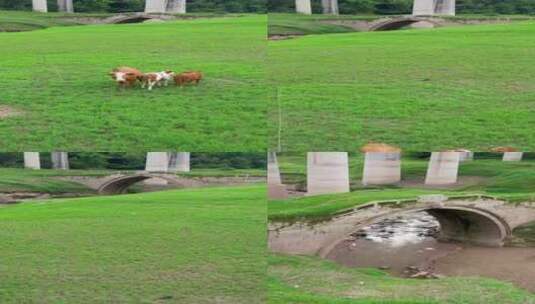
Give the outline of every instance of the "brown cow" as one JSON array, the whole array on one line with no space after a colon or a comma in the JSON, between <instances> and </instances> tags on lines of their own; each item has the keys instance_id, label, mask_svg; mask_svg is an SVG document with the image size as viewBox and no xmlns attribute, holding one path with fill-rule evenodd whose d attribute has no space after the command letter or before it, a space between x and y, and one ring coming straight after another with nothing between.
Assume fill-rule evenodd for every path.
<instances>
[{"instance_id":1,"label":"brown cow","mask_svg":"<svg viewBox=\"0 0 535 304\"><path fill-rule=\"evenodd\" d=\"M119 67L112 70L109 74L118 84L119 86L123 87L130 87L136 84L137 81L141 81L143 78L143 73L135 68L127 67Z\"/></svg>"},{"instance_id":2,"label":"brown cow","mask_svg":"<svg viewBox=\"0 0 535 304\"><path fill-rule=\"evenodd\" d=\"M199 82L203 79L203 75L202 72L196 71L188 71L175 75L174 79L177 86L183 86L190 83L199 84Z\"/></svg>"}]
</instances>

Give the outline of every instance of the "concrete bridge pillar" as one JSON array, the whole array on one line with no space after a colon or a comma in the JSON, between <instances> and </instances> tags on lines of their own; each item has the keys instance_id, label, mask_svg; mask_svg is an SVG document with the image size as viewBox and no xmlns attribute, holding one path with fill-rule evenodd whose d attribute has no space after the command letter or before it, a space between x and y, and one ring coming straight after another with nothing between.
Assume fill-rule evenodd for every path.
<instances>
[{"instance_id":1,"label":"concrete bridge pillar","mask_svg":"<svg viewBox=\"0 0 535 304\"><path fill-rule=\"evenodd\" d=\"M39 152L24 152L24 167L28 169L37 169L35 170L41 169L40 160L40 156Z\"/></svg>"},{"instance_id":2,"label":"concrete bridge pillar","mask_svg":"<svg viewBox=\"0 0 535 304\"><path fill-rule=\"evenodd\" d=\"M413 7L413 11L412 15L415 16L430 16L434 15L435 1L436 0L414 0Z\"/></svg>"},{"instance_id":3,"label":"concrete bridge pillar","mask_svg":"<svg viewBox=\"0 0 535 304\"><path fill-rule=\"evenodd\" d=\"M323 13L326 14L338 15L339 13L338 0L322 0L322 3Z\"/></svg>"},{"instance_id":4,"label":"concrete bridge pillar","mask_svg":"<svg viewBox=\"0 0 535 304\"><path fill-rule=\"evenodd\" d=\"M435 10L435 14L439 15L454 16L455 16L456 12L456 0L435 0L436 2Z\"/></svg>"},{"instance_id":5,"label":"concrete bridge pillar","mask_svg":"<svg viewBox=\"0 0 535 304\"><path fill-rule=\"evenodd\" d=\"M61 170L69 170L69 166L68 153L66 152L51 152L52 169Z\"/></svg>"},{"instance_id":6,"label":"concrete bridge pillar","mask_svg":"<svg viewBox=\"0 0 535 304\"><path fill-rule=\"evenodd\" d=\"M307 155L307 195L315 195L335 193L344 193L350 191L349 182L349 177L348 152L309 152Z\"/></svg>"},{"instance_id":7,"label":"concrete bridge pillar","mask_svg":"<svg viewBox=\"0 0 535 304\"><path fill-rule=\"evenodd\" d=\"M401 180L401 152L366 152L365 157L362 184L365 185L389 185L399 183Z\"/></svg>"},{"instance_id":8,"label":"concrete bridge pillar","mask_svg":"<svg viewBox=\"0 0 535 304\"><path fill-rule=\"evenodd\" d=\"M460 150L456 152L459 152L459 161L462 162L468 161L472 161L474 157L474 152L473 152L466 150Z\"/></svg>"},{"instance_id":9,"label":"concrete bridge pillar","mask_svg":"<svg viewBox=\"0 0 535 304\"><path fill-rule=\"evenodd\" d=\"M286 187L282 183L282 181L278 164L277 157L275 152L268 152L268 170L267 174L268 194L268 199L282 199L287 198L287 194Z\"/></svg>"},{"instance_id":10,"label":"concrete bridge pillar","mask_svg":"<svg viewBox=\"0 0 535 304\"><path fill-rule=\"evenodd\" d=\"M169 153L169 171L174 172L189 172L191 171L190 166L190 152L173 152Z\"/></svg>"},{"instance_id":11,"label":"concrete bridge pillar","mask_svg":"<svg viewBox=\"0 0 535 304\"><path fill-rule=\"evenodd\" d=\"M296 12L302 14L311 15L312 13L311 0L295 0L295 2Z\"/></svg>"},{"instance_id":12,"label":"concrete bridge pillar","mask_svg":"<svg viewBox=\"0 0 535 304\"><path fill-rule=\"evenodd\" d=\"M168 0L167 7L167 12L170 13L185 14L186 12L186 0Z\"/></svg>"},{"instance_id":13,"label":"concrete bridge pillar","mask_svg":"<svg viewBox=\"0 0 535 304\"><path fill-rule=\"evenodd\" d=\"M32 0L32 3L33 11L40 12L44 12L44 13L48 12L47 0Z\"/></svg>"},{"instance_id":14,"label":"concrete bridge pillar","mask_svg":"<svg viewBox=\"0 0 535 304\"><path fill-rule=\"evenodd\" d=\"M169 157L167 152L149 152L147 153L145 170L149 172L168 172L169 168Z\"/></svg>"},{"instance_id":15,"label":"concrete bridge pillar","mask_svg":"<svg viewBox=\"0 0 535 304\"><path fill-rule=\"evenodd\" d=\"M430 159L427 171L425 182L426 185L434 185L438 186L443 185L449 185L457 183L459 160L459 152L433 152Z\"/></svg>"},{"instance_id":16,"label":"concrete bridge pillar","mask_svg":"<svg viewBox=\"0 0 535 304\"><path fill-rule=\"evenodd\" d=\"M168 0L146 0L145 3L145 13L166 13L167 11Z\"/></svg>"},{"instance_id":17,"label":"concrete bridge pillar","mask_svg":"<svg viewBox=\"0 0 535 304\"><path fill-rule=\"evenodd\" d=\"M73 13L74 11L73 1L71 0L58 0L57 3L58 7L58 11L60 12Z\"/></svg>"},{"instance_id":18,"label":"concrete bridge pillar","mask_svg":"<svg viewBox=\"0 0 535 304\"><path fill-rule=\"evenodd\" d=\"M505 152L503 155L503 161L521 161L523 157L523 152Z\"/></svg>"}]
</instances>

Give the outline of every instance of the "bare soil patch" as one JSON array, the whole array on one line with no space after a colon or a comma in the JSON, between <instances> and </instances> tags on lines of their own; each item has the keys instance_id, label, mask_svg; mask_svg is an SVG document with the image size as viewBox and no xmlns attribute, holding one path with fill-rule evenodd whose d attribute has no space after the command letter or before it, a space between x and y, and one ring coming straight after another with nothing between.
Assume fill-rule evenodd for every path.
<instances>
[{"instance_id":1,"label":"bare soil patch","mask_svg":"<svg viewBox=\"0 0 535 304\"><path fill-rule=\"evenodd\" d=\"M19 115L22 113L10 107L0 105L0 119L2 119L14 116Z\"/></svg>"}]
</instances>

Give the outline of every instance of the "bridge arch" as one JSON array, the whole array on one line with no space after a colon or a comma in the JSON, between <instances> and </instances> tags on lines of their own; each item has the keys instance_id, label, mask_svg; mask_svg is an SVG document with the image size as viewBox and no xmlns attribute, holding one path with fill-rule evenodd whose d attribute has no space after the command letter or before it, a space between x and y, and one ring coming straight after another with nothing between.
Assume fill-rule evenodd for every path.
<instances>
[{"instance_id":1,"label":"bridge arch","mask_svg":"<svg viewBox=\"0 0 535 304\"><path fill-rule=\"evenodd\" d=\"M155 174L138 174L134 175L125 175L114 177L108 180L98 187L98 193L104 195L109 195L120 194L125 193L128 188L133 185L139 182L153 178L160 178L165 180L172 184L176 184L177 183L176 179L171 176Z\"/></svg>"},{"instance_id":2,"label":"bridge arch","mask_svg":"<svg viewBox=\"0 0 535 304\"><path fill-rule=\"evenodd\" d=\"M393 18L383 19L378 21L369 27L369 31L382 31L397 30L410 25L421 22L425 22L430 24L434 27L439 26L439 23L429 18L405 17L400 18Z\"/></svg>"},{"instance_id":3,"label":"bridge arch","mask_svg":"<svg viewBox=\"0 0 535 304\"><path fill-rule=\"evenodd\" d=\"M389 218L405 214L420 212L426 212L436 218L440 225L440 232L439 239L445 241L456 241L469 243L477 245L497 247L503 246L512 234L512 229L505 219L496 214L482 209L463 206L429 206L431 207L409 208L404 208L396 211L370 218L355 225L352 232L327 244L319 250L319 255L325 257L341 242L345 240L353 233L365 227Z\"/></svg>"}]
</instances>

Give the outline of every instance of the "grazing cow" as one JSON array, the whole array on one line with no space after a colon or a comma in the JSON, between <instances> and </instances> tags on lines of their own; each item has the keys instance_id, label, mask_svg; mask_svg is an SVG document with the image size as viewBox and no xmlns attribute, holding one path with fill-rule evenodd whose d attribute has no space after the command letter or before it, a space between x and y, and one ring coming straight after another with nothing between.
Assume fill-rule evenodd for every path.
<instances>
[{"instance_id":1,"label":"grazing cow","mask_svg":"<svg viewBox=\"0 0 535 304\"><path fill-rule=\"evenodd\" d=\"M155 85L161 86L163 85L168 86L168 85L171 80L175 75L175 73L171 71L163 71L161 72L147 73L143 75L142 82L142 88L143 88L147 87L149 91L150 89L151 91L154 86Z\"/></svg>"},{"instance_id":2,"label":"grazing cow","mask_svg":"<svg viewBox=\"0 0 535 304\"><path fill-rule=\"evenodd\" d=\"M191 83L198 84L203 79L203 75L201 72L197 71L187 71L189 72L184 72L177 75L174 78L176 85L181 86Z\"/></svg>"},{"instance_id":3,"label":"grazing cow","mask_svg":"<svg viewBox=\"0 0 535 304\"><path fill-rule=\"evenodd\" d=\"M114 69L108 74L112 76L112 77L118 84L120 86L124 88L133 86L136 82L141 80L143 76L142 72L134 68L128 67L119 67Z\"/></svg>"}]
</instances>

